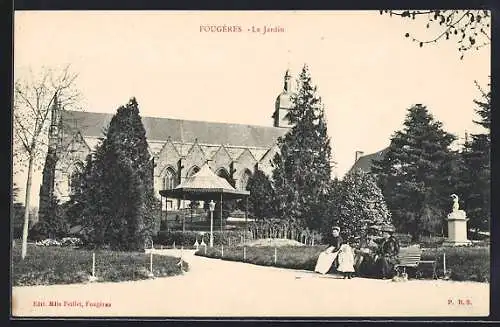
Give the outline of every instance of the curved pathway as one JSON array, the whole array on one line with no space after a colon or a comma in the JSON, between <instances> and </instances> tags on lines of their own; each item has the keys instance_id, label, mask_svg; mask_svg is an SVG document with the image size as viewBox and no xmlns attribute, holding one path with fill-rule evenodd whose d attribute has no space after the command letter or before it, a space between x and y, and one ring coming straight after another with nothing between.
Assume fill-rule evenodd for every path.
<instances>
[{"instance_id":1,"label":"curved pathway","mask_svg":"<svg viewBox=\"0 0 500 327\"><path fill-rule=\"evenodd\" d=\"M259 266L194 256L194 250L184 250L183 257L190 265L190 270L182 275L141 281L22 287L12 287L13 316L146 316L169 317L189 316L193 317L244 316L336 317L349 316L485 316L489 315L489 287L487 283L417 280L402 282L357 278L346 280L319 276L310 272ZM181 250L161 250L163 254L179 256ZM62 306L48 306L49 301L59 302ZM46 306L36 306L36 301L45 302Z\"/></svg>"}]
</instances>

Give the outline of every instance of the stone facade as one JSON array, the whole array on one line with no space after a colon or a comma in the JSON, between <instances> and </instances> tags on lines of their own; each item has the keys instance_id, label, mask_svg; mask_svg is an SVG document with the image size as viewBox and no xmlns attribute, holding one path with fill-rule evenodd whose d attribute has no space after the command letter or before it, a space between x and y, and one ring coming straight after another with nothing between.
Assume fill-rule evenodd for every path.
<instances>
[{"instance_id":1,"label":"stone facade","mask_svg":"<svg viewBox=\"0 0 500 327\"><path fill-rule=\"evenodd\" d=\"M273 127L209 122L152 117L142 117L150 152L155 163L154 174L154 192L159 197L159 190L173 188L189 176L197 172L206 161L217 175L227 178L231 177L235 180L237 189L245 189L249 177L256 166L268 174L272 172L271 160L278 150L277 139L286 133L290 126L286 120L286 112L291 106L290 96L292 95L289 71L285 75L284 91L278 96L275 105ZM54 194L63 201L67 200L71 192L71 176L84 165L86 156L94 150L104 135L104 131L113 114L75 111L63 111L61 117L59 132L61 133L54 176ZM168 199L167 204L169 210L185 205L179 201Z\"/></svg>"}]
</instances>

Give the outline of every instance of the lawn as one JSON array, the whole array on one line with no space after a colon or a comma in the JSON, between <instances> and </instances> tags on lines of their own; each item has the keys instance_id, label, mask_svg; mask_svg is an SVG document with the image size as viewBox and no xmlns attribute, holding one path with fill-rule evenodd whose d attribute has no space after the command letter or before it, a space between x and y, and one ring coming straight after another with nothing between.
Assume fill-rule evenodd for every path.
<instances>
[{"instance_id":1,"label":"lawn","mask_svg":"<svg viewBox=\"0 0 500 327\"><path fill-rule=\"evenodd\" d=\"M208 248L205 255L204 247L197 251L195 255L232 261L245 262L252 264L313 271L320 252L326 247L324 246L311 246L303 247L289 246L274 248L276 247L246 247L246 250L240 246L230 248L225 246L222 258L221 247ZM489 247L468 247L450 248L443 247L439 248L424 248L422 256L422 260L437 260L437 272L439 277L444 276L443 267L443 254L446 253L446 269L450 271L449 279L460 281L471 281L488 282L490 279L490 252ZM427 272L424 276L432 277L432 273Z\"/></svg>"},{"instance_id":2,"label":"lawn","mask_svg":"<svg viewBox=\"0 0 500 327\"><path fill-rule=\"evenodd\" d=\"M46 247L29 244L26 258L21 261L21 246L18 242L12 250L12 286L19 286L84 283L88 281L92 273L92 251L62 247ZM139 280L149 278L150 260L150 254L134 252L118 252L107 250L95 250L95 273L99 282ZM153 255L153 272L155 277L173 276L183 273L178 265L179 258L160 255ZM184 263L184 272L188 269L187 263Z\"/></svg>"}]
</instances>

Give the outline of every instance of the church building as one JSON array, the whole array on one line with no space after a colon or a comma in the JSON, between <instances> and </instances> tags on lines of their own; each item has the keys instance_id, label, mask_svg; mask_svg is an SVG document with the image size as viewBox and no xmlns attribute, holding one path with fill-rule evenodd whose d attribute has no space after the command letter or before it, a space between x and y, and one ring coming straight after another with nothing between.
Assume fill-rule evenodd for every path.
<instances>
[{"instance_id":1,"label":"church building","mask_svg":"<svg viewBox=\"0 0 500 327\"><path fill-rule=\"evenodd\" d=\"M287 69L284 78L283 91L276 97L272 126L262 126L152 117L142 117L150 152L155 164L154 173L154 190L159 199L159 190L174 188L186 178L195 174L206 161L212 170L219 176L234 180L236 189L245 189L249 178L256 166L267 174L271 174L272 170L271 161L278 149L276 140L285 134L291 126L286 115L293 105L291 99L293 93L291 75ZM95 149L114 114L83 111L57 111L56 104L50 130L49 151L43 175L43 182L40 192L40 210L43 206L42 202L52 193L63 202L69 199L72 189L72 175L83 167L86 156ZM180 200L167 199L167 210L177 210L181 205Z\"/></svg>"}]
</instances>

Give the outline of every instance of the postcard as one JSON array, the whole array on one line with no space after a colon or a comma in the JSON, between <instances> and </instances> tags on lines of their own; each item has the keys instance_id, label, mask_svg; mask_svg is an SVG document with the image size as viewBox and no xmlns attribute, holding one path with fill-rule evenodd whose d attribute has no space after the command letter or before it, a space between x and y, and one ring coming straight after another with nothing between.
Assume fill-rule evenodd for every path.
<instances>
[{"instance_id":1,"label":"postcard","mask_svg":"<svg viewBox=\"0 0 500 327\"><path fill-rule=\"evenodd\" d=\"M11 317L16 318L94 317L225 318L289 318L465 317L486 318L490 313L490 59L490 14L489 10L324 11L16 11L14 16L13 185L11 228Z\"/></svg>"}]
</instances>

